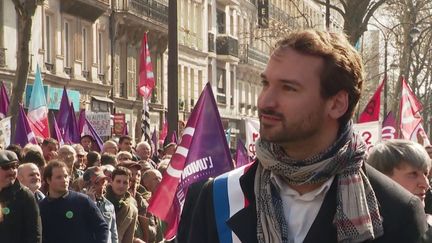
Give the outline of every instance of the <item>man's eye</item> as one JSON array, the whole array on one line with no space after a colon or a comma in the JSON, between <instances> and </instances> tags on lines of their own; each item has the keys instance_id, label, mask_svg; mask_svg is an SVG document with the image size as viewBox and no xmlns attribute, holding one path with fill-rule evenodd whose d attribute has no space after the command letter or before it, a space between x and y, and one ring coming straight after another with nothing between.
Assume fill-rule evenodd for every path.
<instances>
[{"instance_id":1,"label":"man's eye","mask_svg":"<svg viewBox=\"0 0 432 243\"><path fill-rule=\"evenodd\" d=\"M297 91L297 89L293 87L288 85L284 85L283 88L284 90L289 91Z\"/></svg>"},{"instance_id":2,"label":"man's eye","mask_svg":"<svg viewBox=\"0 0 432 243\"><path fill-rule=\"evenodd\" d=\"M263 86L263 87L268 85L268 81L266 80L262 80L261 82L261 86Z\"/></svg>"}]
</instances>

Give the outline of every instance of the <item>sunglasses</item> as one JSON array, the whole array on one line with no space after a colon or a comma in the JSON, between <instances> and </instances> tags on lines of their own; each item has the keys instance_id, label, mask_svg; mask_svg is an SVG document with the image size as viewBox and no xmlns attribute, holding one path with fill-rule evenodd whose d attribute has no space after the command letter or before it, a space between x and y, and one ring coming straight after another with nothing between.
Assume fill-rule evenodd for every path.
<instances>
[{"instance_id":1,"label":"sunglasses","mask_svg":"<svg viewBox=\"0 0 432 243\"><path fill-rule=\"evenodd\" d=\"M0 167L1 169L7 171L5 170L10 170L11 168L13 169L17 169L18 165L17 163L11 163L13 164L9 164L1 166Z\"/></svg>"}]
</instances>

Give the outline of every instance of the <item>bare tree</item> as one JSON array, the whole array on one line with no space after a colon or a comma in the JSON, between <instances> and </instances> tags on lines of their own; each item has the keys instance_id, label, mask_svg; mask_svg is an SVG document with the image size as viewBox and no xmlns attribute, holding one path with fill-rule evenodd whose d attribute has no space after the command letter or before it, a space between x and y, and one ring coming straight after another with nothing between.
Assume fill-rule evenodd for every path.
<instances>
[{"instance_id":1,"label":"bare tree","mask_svg":"<svg viewBox=\"0 0 432 243\"><path fill-rule=\"evenodd\" d=\"M376 0L378 1L370 0L337 0L330 4L328 8L333 9L339 13L343 17L344 21L344 31L348 36L351 44L355 45L364 32L367 30L367 26L370 19L378 8L386 2L386 0ZM313 0L316 2L326 7L326 1L318 0Z\"/></svg>"},{"instance_id":2,"label":"bare tree","mask_svg":"<svg viewBox=\"0 0 432 243\"><path fill-rule=\"evenodd\" d=\"M13 89L11 99L11 104L9 108L8 115L12 116L12 138L16 137L15 136L15 127L19 104L22 103L23 98L23 94L26 86L30 64L29 59L29 43L31 38L32 20L36 10L38 1L36 0L12 0L14 4L17 16L17 68L15 74L15 79L13 85Z\"/></svg>"}]
</instances>

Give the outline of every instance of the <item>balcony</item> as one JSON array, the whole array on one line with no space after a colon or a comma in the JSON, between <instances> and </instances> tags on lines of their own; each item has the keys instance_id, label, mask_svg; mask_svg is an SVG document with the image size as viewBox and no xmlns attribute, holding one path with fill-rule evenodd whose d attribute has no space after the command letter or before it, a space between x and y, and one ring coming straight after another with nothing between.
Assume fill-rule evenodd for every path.
<instances>
[{"instance_id":1,"label":"balcony","mask_svg":"<svg viewBox=\"0 0 432 243\"><path fill-rule=\"evenodd\" d=\"M68 0L61 0L60 5L61 12L62 12L76 16L78 16L89 21L94 22L98 18L110 8L110 0L72 0L74 1Z\"/></svg>"},{"instance_id":2,"label":"balcony","mask_svg":"<svg viewBox=\"0 0 432 243\"><path fill-rule=\"evenodd\" d=\"M269 56L254 48L247 44L242 44L244 45L240 45L240 54L239 52L240 63L247 64L266 65L269 59Z\"/></svg>"},{"instance_id":3,"label":"balcony","mask_svg":"<svg viewBox=\"0 0 432 243\"><path fill-rule=\"evenodd\" d=\"M146 17L157 22L167 25L168 23L168 5L164 2L153 0L127 0L121 3L116 7L116 11L126 11L131 13L139 17Z\"/></svg>"},{"instance_id":4,"label":"balcony","mask_svg":"<svg viewBox=\"0 0 432 243\"><path fill-rule=\"evenodd\" d=\"M233 37L225 35L221 35L223 36L217 36L216 43L216 53L219 55L228 55L236 57L238 57L238 40L233 38Z\"/></svg>"},{"instance_id":5,"label":"balcony","mask_svg":"<svg viewBox=\"0 0 432 243\"><path fill-rule=\"evenodd\" d=\"M0 67L5 67L6 65L6 48L0 48Z\"/></svg>"}]
</instances>

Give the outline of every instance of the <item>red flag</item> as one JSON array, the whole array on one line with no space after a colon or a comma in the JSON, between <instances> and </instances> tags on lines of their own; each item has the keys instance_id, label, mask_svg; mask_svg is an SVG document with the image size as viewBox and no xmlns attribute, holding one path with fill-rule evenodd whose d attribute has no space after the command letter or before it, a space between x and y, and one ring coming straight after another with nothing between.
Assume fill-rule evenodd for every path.
<instances>
[{"instance_id":1,"label":"red flag","mask_svg":"<svg viewBox=\"0 0 432 243\"><path fill-rule=\"evenodd\" d=\"M167 229L165 233L165 238L170 239L176 235L178 225L181 211L187 192L188 187L193 183L213 177L232 169L232 160L216 103L210 85L207 84L192 112L183 133L182 138L172 158L160 184L151 198L148 207L148 211L167 223Z\"/></svg>"},{"instance_id":2,"label":"red flag","mask_svg":"<svg viewBox=\"0 0 432 243\"><path fill-rule=\"evenodd\" d=\"M422 105L416 97L404 79L402 81L402 96L400 102L400 124L401 138L410 139L412 134L422 119L419 111L422 110Z\"/></svg>"},{"instance_id":3,"label":"red flag","mask_svg":"<svg viewBox=\"0 0 432 243\"><path fill-rule=\"evenodd\" d=\"M165 117L162 127L162 129L159 135L159 142L160 144L164 143L166 136L167 138L168 130L168 123L166 117Z\"/></svg>"},{"instance_id":4,"label":"red flag","mask_svg":"<svg viewBox=\"0 0 432 243\"><path fill-rule=\"evenodd\" d=\"M385 84L386 80L384 77L384 79L380 85L377 89L372 97L369 101L362 113L361 113L359 118L358 123L361 123L373 121L377 121L379 120L380 108L380 102L381 98L380 98L383 87Z\"/></svg>"},{"instance_id":5,"label":"red flag","mask_svg":"<svg viewBox=\"0 0 432 243\"><path fill-rule=\"evenodd\" d=\"M153 89L155 85L155 81L154 77L152 64L151 62L151 58L148 46L147 37L147 33L144 33L143 39L142 40L140 56L140 70L139 75L140 73L139 88L139 92L142 97L147 100L150 98Z\"/></svg>"}]
</instances>

